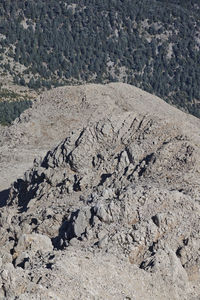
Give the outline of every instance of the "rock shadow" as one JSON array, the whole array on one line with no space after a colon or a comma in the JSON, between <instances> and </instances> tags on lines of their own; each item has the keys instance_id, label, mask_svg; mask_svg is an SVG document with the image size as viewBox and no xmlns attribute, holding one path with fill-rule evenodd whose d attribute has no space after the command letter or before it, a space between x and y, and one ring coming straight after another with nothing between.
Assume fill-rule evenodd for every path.
<instances>
[{"instance_id":1,"label":"rock shadow","mask_svg":"<svg viewBox=\"0 0 200 300\"><path fill-rule=\"evenodd\" d=\"M63 250L67 245L69 240L76 236L75 235L73 227L73 221L78 215L79 209L71 214L71 216L69 220L63 220L61 225L59 229L59 232L57 236L51 239L53 245L55 249L59 250Z\"/></svg>"},{"instance_id":2,"label":"rock shadow","mask_svg":"<svg viewBox=\"0 0 200 300\"><path fill-rule=\"evenodd\" d=\"M7 205L7 201L9 196L9 193L10 189L6 189L2 191L0 191L0 208L1 208Z\"/></svg>"}]
</instances>

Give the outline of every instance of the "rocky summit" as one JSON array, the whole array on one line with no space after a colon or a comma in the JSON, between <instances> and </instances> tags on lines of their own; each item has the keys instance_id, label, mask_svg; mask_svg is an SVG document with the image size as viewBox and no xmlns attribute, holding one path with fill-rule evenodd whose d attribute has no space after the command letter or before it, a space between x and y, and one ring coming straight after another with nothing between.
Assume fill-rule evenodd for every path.
<instances>
[{"instance_id":1,"label":"rocky summit","mask_svg":"<svg viewBox=\"0 0 200 300\"><path fill-rule=\"evenodd\" d=\"M79 299L184 300L200 300L200 126L200 120L174 108L155 96L127 84L115 83L106 85L89 85L73 87L62 87L46 92L34 101L33 107L24 112L9 128L0 128L0 165L2 174L0 199L0 299L19 300Z\"/></svg>"}]
</instances>

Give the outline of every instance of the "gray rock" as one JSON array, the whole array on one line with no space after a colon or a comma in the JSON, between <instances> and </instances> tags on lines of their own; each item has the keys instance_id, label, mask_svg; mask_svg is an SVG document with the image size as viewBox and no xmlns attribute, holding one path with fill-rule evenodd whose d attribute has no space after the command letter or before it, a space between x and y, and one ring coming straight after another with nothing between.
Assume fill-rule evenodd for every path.
<instances>
[{"instance_id":1,"label":"gray rock","mask_svg":"<svg viewBox=\"0 0 200 300\"><path fill-rule=\"evenodd\" d=\"M75 215L74 220L72 224L74 233L74 235L77 237L81 237L81 235L85 233L87 226L91 225L90 224L91 214L90 208L85 208L87 209L80 210L78 213L77 218Z\"/></svg>"},{"instance_id":2,"label":"gray rock","mask_svg":"<svg viewBox=\"0 0 200 300\"><path fill-rule=\"evenodd\" d=\"M94 211L97 217L99 217L99 219L103 222L108 223L112 222L112 217L109 212L108 207L106 209L104 205L100 204L98 204L98 205L94 207Z\"/></svg>"},{"instance_id":3,"label":"gray rock","mask_svg":"<svg viewBox=\"0 0 200 300\"><path fill-rule=\"evenodd\" d=\"M44 235L32 233L33 234L23 234L19 239L16 247L15 248L15 254L22 254L22 252L26 252L25 251L34 253L38 251L44 252L50 252L53 250L53 246L49 237Z\"/></svg>"}]
</instances>

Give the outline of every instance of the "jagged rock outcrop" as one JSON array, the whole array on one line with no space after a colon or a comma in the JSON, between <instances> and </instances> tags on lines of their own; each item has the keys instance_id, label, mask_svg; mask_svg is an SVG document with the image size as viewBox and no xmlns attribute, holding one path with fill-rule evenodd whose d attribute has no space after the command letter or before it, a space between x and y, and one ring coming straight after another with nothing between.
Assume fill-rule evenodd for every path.
<instances>
[{"instance_id":1,"label":"jagged rock outcrop","mask_svg":"<svg viewBox=\"0 0 200 300\"><path fill-rule=\"evenodd\" d=\"M96 120L92 118L80 128L74 129L54 148L46 153L43 159L34 161L33 167L25 173L23 178L17 180L12 184L6 204L0 210L0 242L1 260L0 279L2 299L32 299L67 299L95 299L198 299L200 292L199 288L200 278L199 270L200 264L199 220L200 216L199 196L200 192L200 139L195 125L198 121L173 108L167 112L162 106L158 108L159 114L146 106L142 112L140 105L135 102L135 111L128 110L130 98L126 103L121 104L126 110L115 109L113 113L108 109L107 113ZM180 115L184 121L187 128L179 126ZM78 277L81 269L82 274L80 281ZM59 291L59 285L65 286ZM119 92L120 85L115 85ZM65 263L71 259L69 266ZM164 108L169 106L163 102Z\"/></svg>"}]
</instances>

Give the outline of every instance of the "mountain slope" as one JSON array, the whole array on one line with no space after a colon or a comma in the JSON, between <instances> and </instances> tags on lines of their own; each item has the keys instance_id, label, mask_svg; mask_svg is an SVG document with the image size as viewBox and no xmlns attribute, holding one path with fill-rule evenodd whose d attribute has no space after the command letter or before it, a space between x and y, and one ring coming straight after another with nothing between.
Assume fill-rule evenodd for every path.
<instances>
[{"instance_id":1,"label":"mountain slope","mask_svg":"<svg viewBox=\"0 0 200 300\"><path fill-rule=\"evenodd\" d=\"M10 76L16 84L27 85L31 88L49 87L53 85L90 82L106 82L115 80L130 83L157 95L199 117L199 102L200 98L199 83L199 70L200 58L199 54L200 22L199 13L200 9L198 0L182 1L175 0L171 1L147 0L140 1L136 0L122 0L66 1L29 1L22 0L13 2L5 0L0 3L1 18L0 23L1 66L3 76Z\"/></svg>"},{"instance_id":2,"label":"mountain slope","mask_svg":"<svg viewBox=\"0 0 200 300\"><path fill-rule=\"evenodd\" d=\"M116 83L104 86L96 85L57 88L44 94L8 131L3 130L1 136L19 150L19 144L32 148L33 154L51 148L42 159L35 160L31 168L10 187L8 199L1 200L0 217L0 257L0 294L3 299L78 299L166 299L198 300L200 294L199 253L199 227L200 209L199 205L200 149L199 119L186 114L167 104L160 99L129 85ZM5 155L6 148L1 148L1 153ZM18 169L18 164L13 159L14 166ZM38 127L32 126L34 121Z\"/></svg>"}]
</instances>

